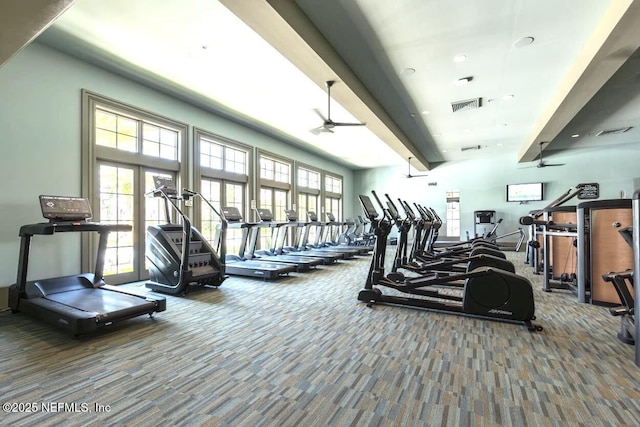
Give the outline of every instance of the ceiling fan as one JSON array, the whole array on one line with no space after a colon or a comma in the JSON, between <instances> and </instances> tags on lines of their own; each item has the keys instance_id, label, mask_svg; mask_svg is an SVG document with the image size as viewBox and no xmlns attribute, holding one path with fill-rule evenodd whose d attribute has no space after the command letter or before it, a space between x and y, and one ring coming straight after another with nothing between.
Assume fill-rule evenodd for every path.
<instances>
[{"instance_id":1,"label":"ceiling fan","mask_svg":"<svg viewBox=\"0 0 640 427\"><path fill-rule=\"evenodd\" d=\"M548 144L548 141L543 141L539 143L540 148L539 155L539 160L535 167L540 168L552 166L564 166L564 164L557 164L545 163L543 160L543 148L542 150L543 144ZM530 166L526 168L530 168L535 166Z\"/></svg>"},{"instance_id":2,"label":"ceiling fan","mask_svg":"<svg viewBox=\"0 0 640 427\"><path fill-rule=\"evenodd\" d=\"M408 172L405 176L407 177L405 178L410 178L427 177L428 175L429 174L424 174L412 175L411 172L411 166L410 162L413 157L408 157Z\"/></svg>"},{"instance_id":3,"label":"ceiling fan","mask_svg":"<svg viewBox=\"0 0 640 427\"><path fill-rule=\"evenodd\" d=\"M316 135L323 133L333 133L333 128L337 126L363 126L367 123L354 123L334 122L331 118L330 112L331 98L331 88L335 82L331 80L326 82L328 98L327 118L325 118L319 110L315 110L320 117L323 121L323 124L317 128L311 129L311 132Z\"/></svg>"}]
</instances>

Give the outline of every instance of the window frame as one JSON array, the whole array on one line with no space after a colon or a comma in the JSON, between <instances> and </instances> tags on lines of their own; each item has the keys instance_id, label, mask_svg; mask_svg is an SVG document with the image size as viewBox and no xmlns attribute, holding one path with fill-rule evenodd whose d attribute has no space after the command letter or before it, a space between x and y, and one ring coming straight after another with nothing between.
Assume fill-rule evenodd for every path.
<instances>
[{"instance_id":1,"label":"window frame","mask_svg":"<svg viewBox=\"0 0 640 427\"><path fill-rule=\"evenodd\" d=\"M338 174L332 173L323 170L321 187L322 191L321 208L324 215L327 211L327 200L330 199L338 200L339 205L338 212L331 212L335 217L337 221L342 221L344 208L344 177ZM328 191L326 188L328 178L329 179L334 179L340 181L340 194L333 191Z\"/></svg>"},{"instance_id":2,"label":"window frame","mask_svg":"<svg viewBox=\"0 0 640 427\"><path fill-rule=\"evenodd\" d=\"M99 201L98 175L100 162L107 162L159 170L175 173L182 184L188 182L189 172L188 168L189 150L189 125L162 115L115 100L82 88L81 93L81 196L89 199L92 209L95 221L99 221L100 206ZM137 143L140 150L136 153L97 145L95 127L96 112L98 108L131 118L143 124L147 123L171 129L178 131L177 160L170 160L142 154L143 126L138 126L137 135ZM81 240L81 267L83 271L91 271L94 266L98 242L96 238L87 233L82 233ZM134 221L139 224L142 218L141 212L136 208L134 215ZM134 246L139 243L138 236L134 233ZM135 254L139 256L145 254Z\"/></svg>"},{"instance_id":3,"label":"window frame","mask_svg":"<svg viewBox=\"0 0 640 427\"><path fill-rule=\"evenodd\" d=\"M221 181L221 204L224 206L226 194L225 189L227 183L244 184L243 205L243 209L242 216L247 220L249 202L254 190L253 181L250 174L254 173L253 161L254 153L254 147L225 137L198 127L193 127L193 177L192 190L201 192L201 179L217 180ZM204 167L201 164L200 154L201 146L201 142L202 138L236 150L240 150L246 152L246 174L242 174L238 173ZM193 216L194 224L201 228L202 222L202 211L200 203L194 203L193 208ZM223 153L223 168L225 162Z\"/></svg>"}]
</instances>

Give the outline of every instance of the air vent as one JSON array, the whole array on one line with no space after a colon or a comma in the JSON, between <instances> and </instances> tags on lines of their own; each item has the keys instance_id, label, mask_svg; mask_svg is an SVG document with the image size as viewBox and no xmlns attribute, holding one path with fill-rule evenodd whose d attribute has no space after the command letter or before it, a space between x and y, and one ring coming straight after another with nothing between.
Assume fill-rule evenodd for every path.
<instances>
[{"instance_id":1,"label":"air vent","mask_svg":"<svg viewBox=\"0 0 640 427\"><path fill-rule=\"evenodd\" d=\"M461 150L462 152L472 150L480 150L481 148L481 146L479 145L472 145L474 146L461 147Z\"/></svg>"},{"instance_id":2,"label":"air vent","mask_svg":"<svg viewBox=\"0 0 640 427\"><path fill-rule=\"evenodd\" d=\"M475 109L481 107L482 98L474 98L472 99L457 101L451 103L452 109L454 113L456 112Z\"/></svg>"},{"instance_id":3,"label":"air vent","mask_svg":"<svg viewBox=\"0 0 640 427\"><path fill-rule=\"evenodd\" d=\"M596 136L610 135L615 134L621 134L626 132L631 129L633 128L631 127L624 127L626 128L611 129L607 130L603 130L597 133Z\"/></svg>"}]
</instances>

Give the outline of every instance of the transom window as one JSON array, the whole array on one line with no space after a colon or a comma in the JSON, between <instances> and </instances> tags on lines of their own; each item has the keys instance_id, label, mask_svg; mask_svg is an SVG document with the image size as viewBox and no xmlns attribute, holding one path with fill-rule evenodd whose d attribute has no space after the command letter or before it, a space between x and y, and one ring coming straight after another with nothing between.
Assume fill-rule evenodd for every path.
<instances>
[{"instance_id":1,"label":"transom window","mask_svg":"<svg viewBox=\"0 0 640 427\"><path fill-rule=\"evenodd\" d=\"M171 160L178 160L179 133L177 130L158 125L100 108L95 109L95 137L96 145L134 153L141 153L148 156Z\"/></svg>"},{"instance_id":2,"label":"transom window","mask_svg":"<svg viewBox=\"0 0 640 427\"><path fill-rule=\"evenodd\" d=\"M298 168L298 186L300 187L320 190L320 173L303 168Z\"/></svg>"},{"instance_id":3,"label":"transom window","mask_svg":"<svg viewBox=\"0 0 640 427\"><path fill-rule=\"evenodd\" d=\"M342 179L335 177L327 175L326 177L325 175L325 191L331 193L342 194Z\"/></svg>"},{"instance_id":4,"label":"transom window","mask_svg":"<svg viewBox=\"0 0 640 427\"><path fill-rule=\"evenodd\" d=\"M247 174L247 152L243 150L237 149L205 138L201 138L200 143L200 166L206 168L241 174Z\"/></svg>"},{"instance_id":5,"label":"transom window","mask_svg":"<svg viewBox=\"0 0 640 427\"><path fill-rule=\"evenodd\" d=\"M291 174L290 169L290 165L286 163L273 159L267 157L261 156L260 159L260 178L274 181L284 183L290 183L290 178Z\"/></svg>"}]
</instances>

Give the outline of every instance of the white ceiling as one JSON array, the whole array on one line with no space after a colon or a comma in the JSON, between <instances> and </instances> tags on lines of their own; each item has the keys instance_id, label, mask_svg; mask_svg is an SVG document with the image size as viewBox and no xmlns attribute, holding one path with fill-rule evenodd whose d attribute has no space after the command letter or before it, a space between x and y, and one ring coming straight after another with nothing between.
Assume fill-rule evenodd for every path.
<instances>
[{"instance_id":1,"label":"white ceiling","mask_svg":"<svg viewBox=\"0 0 640 427\"><path fill-rule=\"evenodd\" d=\"M513 162L534 160L540 143L564 135L563 149L569 148L565 127L600 88L640 45L640 37L628 37L640 28L638 1L626 0L324 0L267 0L263 1L211 0L156 1L152 0L78 0L42 35L42 41L94 61L100 55L117 70L129 68L132 74L181 91L202 105L208 103L260 128L337 159L357 169L406 163L407 156L416 157L424 166L476 157L489 158L497 152L513 154ZM322 124L315 109L326 115L326 80L338 80L332 91L331 118L335 121L366 121L367 127L340 128L330 135L313 135L309 130ZM451 102L482 97L480 109L452 112ZM523 37L533 37L533 44L519 48L513 44ZM473 79L468 85L456 86L453 81L470 75ZM624 123L640 122L639 112L631 112ZM452 60L458 54L467 55L464 63ZM480 150L460 151L468 146L481 146Z\"/></svg>"}]
</instances>

